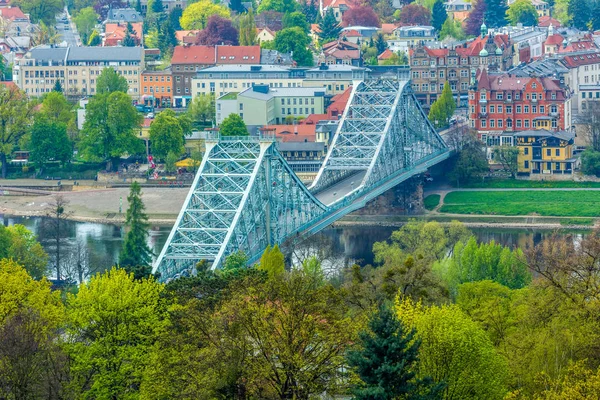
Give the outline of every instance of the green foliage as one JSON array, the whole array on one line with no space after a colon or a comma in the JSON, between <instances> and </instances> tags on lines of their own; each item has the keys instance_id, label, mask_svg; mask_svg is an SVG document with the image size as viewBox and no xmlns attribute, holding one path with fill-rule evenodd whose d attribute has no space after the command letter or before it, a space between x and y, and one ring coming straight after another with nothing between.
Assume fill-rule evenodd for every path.
<instances>
[{"instance_id":1,"label":"green foliage","mask_svg":"<svg viewBox=\"0 0 600 400\"><path fill-rule=\"evenodd\" d=\"M394 53L387 59L385 60L380 64L385 65L408 65L408 58L405 52L400 52L398 53Z\"/></svg>"},{"instance_id":2,"label":"green foliage","mask_svg":"<svg viewBox=\"0 0 600 400\"><path fill-rule=\"evenodd\" d=\"M507 0L485 0L486 6L484 17L485 24L489 28L497 28L502 27L506 25L507 4Z\"/></svg>"},{"instance_id":3,"label":"green foliage","mask_svg":"<svg viewBox=\"0 0 600 400\"><path fill-rule=\"evenodd\" d=\"M201 95L194 97L192 101L188 107L187 113L192 122L197 127L200 121L205 126L207 121L213 121L215 116L215 97L212 93L208 95Z\"/></svg>"},{"instance_id":4,"label":"green foliage","mask_svg":"<svg viewBox=\"0 0 600 400\"><path fill-rule=\"evenodd\" d=\"M36 116L33 126L30 133L30 143L29 148L31 152L30 156L30 160L40 167L44 166L49 160L59 161L62 163L70 161L73 153L72 149L72 145L67 135L66 125L62 123L50 121L42 116Z\"/></svg>"},{"instance_id":5,"label":"green foliage","mask_svg":"<svg viewBox=\"0 0 600 400\"><path fill-rule=\"evenodd\" d=\"M259 14L266 11L275 11L283 13L292 13L300 10L300 8L298 3L294 0L264 0L260 2L257 12Z\"/></svg>"},{"instance_id":6,"label":"green foliage","mask_svg":"<svg viewBox=\"0 0 600 400\"><path fill-rule=\"evenodd\" d=\"M436 0L433 5L432 12L432 26L439 32L446 21L447 21L448 17L444 4L442 0Z\"/></svg>"},{"instance_id":7,"label":"green foliage","mask_svg":"<svg viewBox=\"0 0 600 400\"><path fill-rule=\"evenodd\" d=\"M138 392L145 366L149 361L147 356L165 325L165 311L160 296L163 286L150 279L137 280L122 269L113 269L102 274L92 277L89 282L81 285L76 296L69 293L67 301L67 314L69 322L65 334L68 339L67 348L71 358L71 372L75 386L82 389L81 398L118 398L131 399L138 398Z\"/></svg>"},{"instance_id":8,"label":"green foliage","mask_svg":"<svg viewBox=\"0 0 600 400\"><path fill-rule=\"evenodd\" d=\"M489 167L487 159L481 143L476 140L472 140L467 142L459 153L455 164L450 174L450 178L455 181L457 185L468 184L485 172L489 171Z\"/></svg>"},{"instance_id":9,"label":"green foliage","mask_svg":"<svg viewBox=\"0 0 600 400\"><path fill-rule=\"evenodd\" d=\"M508 19L513 26L521 22L525 26L537 26L538 22L538 15L536 10L530 0L517 0L509 6L507 13Z\"/></svg>"},{"instance_id":10,"label":"green foliage","mask_svg":"<svg viewBox=\"0 0 600 400\"><path fill-rule=\"evenodd\" d=\"M230 18L230 13L229 9L219 4L215 4L209 0L199 0L185 8L180 20L181 27L186 30L205 29L208 18L213 15L217 15L224 18Z\"/></svg>"},{"instance_id":11,"label":"green foliage","mask_svg":"<svg viewBox=\"0 0 600 400\"><path fill-rule=\"evenodd\" d=\"M101 43L101 38L97 30L94 29L91 33L88 40L88 46L99 46Z\"/></svg>"},{"instance_id":12,"label":"green foliage","mask_svg":"<svg viewBox=\"0 0 600 400\"><path fill-rule=\"evenodd\" d=\"M569 25L571 17L568 10L569 5L570 1L568 0L555 0L553 10L553 17L557 19L563 27Z\"/></svg>"},{"instance_id":13,"label":"green foliage","mask_svg":"<svg viewBox=\"0 0 600 400\"><path fill-rule=\"evenodd\" d=\"M256 44L256 27L254 15L252 12L248 12L240 16L239 21L239 44L242 46L250 46Z\"/></svg>"},{"instance_id":14,"label":"green foliage","mask_svg":"<svg viewBox=\"0 0 600 400\"><path fill-rule=\"evenodd\" d=\"M418 350L421 342L415 340L415 330L406 329L402 322L396 318L392 310L385 306L380 306L378 312L369 319L369 329L359 333L359 339L358 348L348 352L347 358L350 366L356 371L362 383L353 389L355 399L372 399L383 400L400 398L408 399L437 398L443 388L444 384L431 385L431 378L417 379L416 374L418 367Z\"/></svg>"},{"instance_id":15,"label":"green foliage","mask_svg":"<svg viewBox=\"0 0 600 400\"><path fill-rule=\"evenodd\" d=\"M299 11L295 11L290 13L286 13L283 17L283 28L289 28L298 27L302 29L307 35L310 30L310 26L307 20L306 15Z\"/></svg>"},{"instance_id":16,"label":"green foliage","mask_svg":"<svg viewBox=\"0 0 600 400\"><path fill-rule=\"evenodd\" d=\"M176 172L177 168L176 164L179 159L179 155L176 153L172 151L170 151L165 158L165 171L168 173L172 174Z\"/></svg>"},{"instance_id":17,"label":"green foliage","mask_svg":"<svg viewBox=\"0 0 600 400\"><path fill-rule=\"evenodd\" d=\"M99 20L99 15L94 11L93 7L87 7L82 9L73 17L73 21L77 28L77 30L81 37L82 43L87 43L89 39L91 34Z\"/></svg>"},{"instance_id":18,"label":"green foliage","mask_svg":"<svg viewBox=\"0 0 600 400\"><path fill-rule=\"evenodd\" d=\"M248 136L249 134L246 126L242 118L237 114L231 114L223 120L219 128L220 134L224 136Z\"/></svg>"},{"instance_id":19,"label":"green foliage","mask_svg":"<svg viewBox=\"0 0 600 400\"><path fill-rule=\"evenodd\" d=\"M449 126L449 121L453 114L456 108L456 103L454 99L448 82L445 82L443 90L440 96L432 105L428 116L429 120L433 123L436 128L441 128Z\"/></svg>"},{"instance_id":20,"label":"green foliage","mask_svg":"<svg viewBox=\"0 0 600 400\"><path fill-rule=\"evenodd\" d=\"M56 80L55 83L54 88L53 86L52 92L56 92L61 93L63 92L62 84L61 86L60 80Z\"/></svg>"},{"instance_id":21,"label":"green foliage","mask_svg":"<svg viewBox=\"0 0 600 400\"><path fill-rule=\"evenodd\" d=\"M310 43L310 39L306 33L299 27L294 27L292 28L287 28L277 32L274 42L275 49L283 53L288 53L293 52L293 59L297 62L299 66L313 66L313 57L312 52L307 48Z\"/></svg>"},{"instance_id":22,"label":"green foliage","mask_svg":"<svg viewBox=\"0 0 600 400\"><path fill-rule=\"evenodd\" d=\"M314 282L318 285L323 285L326 281L324 272L323 272L321 263L316 256L312 256L307 258L302 261L302 270L307 276L311 277Z\"/></svg>"},{"instance_id":23,"label":"green foliage","mask_svg":"<svg viewBox=\"0 0 600 400\"><path fill-rule=\"evenodd\" d=\"M8 227L0 227L0 259L11 259L24 268L30 276L37 280L41 280L46 274L48 266L48 255L37 240L35 235L22 225L18 224Z\"/></svg>"},{"instance_id":24,"label":"green foliage","mask_svg":"<svg viewBox=\"0 0 600 400\"><path fill-rule=\"evenodd\" d=\"M228 271L246 268L249 259L247 255L242 251L240 250L227 256L223 265L223 270Z\"/></svg>"},{"instance_id":25,"label":"green foliage","mask_svg":"<svg viewBox=\"0 0 600 400\"><path fill-rule=\"evenodd\" d=\"M382 53L387 49L388 45L386 40L384 39L383 34L379 33L376 37L374 44L377 51L378 55Z\"/></svg>"},{"instance_id":26,"label":"green foliage","mask_svg":"<svg viewBox=\"0 0 600 400\"><path fill-rule=\"evenodd\" d=\"M573 26L580 30L587 30L591 15L591 11L587 1L585 0L570 0L568 4L568 13Z\"/></svg>"},{"instance_id":27,"label":"green foliage","mask_svg":"<svg viewBox=\"0 0 600 400\"><path fill-rule=\"evenodd\" d=\"M443 205L439 211L443 212L465 214L521 215L563 216L568 217L599 217L600 213L596 205L600 198L600 192L592 191L512 191L484 192L452 192L446 195Z\"/></svg>"},{"instance_id":28,"label":"green foliage","mask_svg":"<svg viewBox=\"0 0 600 400\"><path fill-rule=\"evenodd\" d=\"M326 12L324 17L319 26L320 31L318 35L322 43L326 43L330 41L335 40L338 38L342 28L339 24L334 15L333 8L329 7Z\"/></svg>"},{"instance_id":29,"label":"green foliage","mask_svg":"<svg viewBox=\"0 0 600 400\"><path fill-rule=\"evenodd\" d=\"M271 279L277 277L281 276L285 271L285 258L283 254L280 250L278 245L276 244L272 249L271 246L267 246L260 259L260 262L258 268L261 271L265 271Z\"/></svg>"},{"instance_id":30,"label":"green foliage","mask_svg":"<svg viewBox=\"0 0 600 400\"><path fill-rule=\"evenodd\" d=\"M595 151L591 148L587 148L581 155L581 172L586 175L594 175L600 178L600 152Z\"/></svg>"},{"instance_id":31,"label":"green foliage","mask_svg":"<svg viewBox=\"0 0 600 400\"><path fill-rule=\"evenodd\" d=\"M151 7L150 7L153 13L162 13L164 10L162 0L152 0L148 2L151 4Z\"/></svg>"},{"instance_id":32,"label":"green foliage","mask_svg":"<svg viewBox=\"0 0 600 400\"><path fill-rule=\"evenodd\" d=\"M29 102L25 94L19 90L9 88L4 85L0 85L0 162L2 162L2 178L6 178L7 168L7 159L26 134L29 126L31 124L34 104Z\"/></svg>"},{"instance_id":33,"label":"green foliage","mask_svg":"<svg viewBox=\"0 0 600 400\"><path fill-rule=\"evenodd\" d=\"M153 155L160 159L164 159L169 153L173 153L177 157L184 153L184 138L182 126L174 111L170 110L165 110L157 115L156 118L150 126L149 133Z\"/></svg>"},{"instance_id":34,"label":"green foliage","mask_svg":"<svg viewBox=\"0 0 600 400\"><path fill-rule=\"evenodd\" d=\"M397 305L398 316L410 328L416 328L417 338L422 342L419 351L419 377L431 376L436 383L446 383L442 398L447 399L503 399L507 391L508 371L506 361L495 349L485 331L456 305L449 305L424 307L407 299L399 299Z\"/></svg>"},{"instance_id":35,"label":"green foliage","mask_svg":"<svg viewBox=\"0 0 600 400\"><path fill-rule=\"evenodd\" d=\"M110 93L98 94L89 101L86 110L86 118L81 135L80 147L86 160L104 160L119 157L124 153L133 154L144 152L144 144L137 136L137 130L142 122L142 118L133 105L129 96L120 91Z\"/></svg>"},{"instance_id":36,"label":"green foliage","mask_svg":"<svg viewBox=\"0 0 600 400\"><path fill-rule=\"evenodd\" d=\"M99 77L97 78L96 87L97 94L103 94L112 93L118 91L124 93L128 93L128 83L126 78L120 75L112 68L104 68L101 73Z\"/></svg>"},{"instance_id":37,"label":"green foliage","mask_svg":"<svg viewBox=\"0 0 600 400\"><path fill-rule=\"evenodd\" d=\"M506 146L498 146L493 149L493 155L495 160L500 162L504 168L510 172L512 177L515 178L518 171L519 166L518 161L519 150L517 147L504 145Z\"/></svg>"},{"instance_id":38,"label":"green foliage","mask_svg":"<svg viewBox=\"0 0 600 400\"><path fill-rule=\"evenodd\" d=\"M427 196L424 200L424 208L430 211L434 209L439 205L441 196L438 194L434 194Z\"/></svg>"},{"instance_id":39,"label":"green foliage","mask_svg":"<svg viewBox=\"0 0 600 400\"><path fill-rule=\"evenodd\" d=\"M448 18L443 24L440 31L439 36L440 40L450 37L459 40L464 40L466 37L464 30L463 32L462 24L458 21L453 20L452 18Z\"/></svg>"},{"instance_id":40,"label":"green foliage","mask_svg":"<svg viewBox=\"0 0 600 400\"><path fill-rule=\"evenodd\" d=\"M62 0L20 0L17 4L19 5L23 12L29 14L33 23L43 22L47 25L55 24L55 15L62 11L64 6Z\"/></svg>"},{"instance_id":41,"label":"green foliage","mask_svg":"<svg viewBox=\"0 0 600 400\"><path fill-rule=\"evenodd\" d=\"M161 52L162 58L165 59L171 56L174 48L177 44L177 41L173 24L170 20L166 20L160 25L160 29L158 31L157 42L158 40L158 47Z\"/></svg>"},{"instance_id":42,"label":"green foliage","mask_svg":"<svg viewBox=\"0 0 600 400\"><path fill-rule=\"evenodd\" d=\"M513 289L523 288L531 282L531 275L524 261L524 256L520 249L512 251L507 247L502 246L492 241L488 243L478 243L474 236L466 242L459 242L455 245L451 256L438 263L434 268L449 285L450 292L456 295L459 284L467 282L490 280Z\"/></svg>"},{"instance_id":43,"label":"green foliage","mask_svg":"<svg viewBox=\"0 0 600 400\"><path fill-rule=\"evenodd\" d=\"M149 227L147 215L145 213L145 206L142 200L141 188L139 184L135 182L131 185L130 193L127 198L128 202L128 208L126 214L125 225L127 232L119 258L119 264L130 272L134 271L136 280L149 275L152 258L152 252L147 243L148 233Z\"/></svg>"}]
</instances>

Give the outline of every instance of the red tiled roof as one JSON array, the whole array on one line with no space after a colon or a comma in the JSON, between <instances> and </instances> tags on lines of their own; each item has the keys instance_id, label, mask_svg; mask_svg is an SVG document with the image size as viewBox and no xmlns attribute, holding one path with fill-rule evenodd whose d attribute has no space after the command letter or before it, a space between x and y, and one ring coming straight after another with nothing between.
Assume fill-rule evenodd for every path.
<instances>
[{"instance_id":1,"label":"red tiled roof","mask_svg":"<svg viewBox=\"0 0 600 400\"><path fill-rule=\"evenodd\" d=\"M260 63L260 59L261 53L260 46L217 46L216 63L219 64L256 64Z\"/></svg>"},{"instance_id":2,"label":"red tiled roof","mask_svg":"<svg viewBox=\"0 0 600 400\"><path fill-rule=\"evenodd\" d=\"M8 88L8 89L15 90L19 90L19 89L15 82L11 81L0 81L0 85L2 85Z\"/></svg>"},{"instance_id":3,"label":"red tiled roof","mask_svg":"<svg viewBox=\"0 0 600 400\"><path fill-rule=\"evenodd\" d=\"M568 67L574 68L583 65L596 64L600 63L600 53L594 53L590 54L579 55L569 56L565 56L563 59L563 63Z\"/></svg>"},{"instance_id":4,"label":"red tiled roof","mask_svg":"<svg viewBox=\"0 0 600 400\"><path fill-rule=\"evenodd\" d=\"M350 0L323 0L323 9L329 8L330 7L335 8L340 6L341 5L345 5L349 8L353 8L355 6L354 1Z\"/></svg>"},{"instance_id":5,"label":"red tiled roof","mask_svg":"<svg viewBox=\"0 0 600 400\"><path fill-rule=\"evenodd\" d=\"M12 7L0 8L0 14L3 18L12 20L19 19L25 19L26 17L25 15L19 7L11 6Z\"/></svg>"},{"instance_id":6,"label":"red tiled roof","mask_svg":"<svg viewBox=\"0 0 600 400\"><path fill-rule=\"evenodd\" d=\"M215 50L214 46L193 45L191 46L175 46L171 62L171 64L194 64L215 65Z\"/></svg>"},{"instance_id":7,"label":"red tiled roof","mask_svg":"<svg viewBox=\"0 0 600 400\"><path fill-rule=\"evenodd\" d=\"M394 54L390 49L386 49L384 52L377 57L379 61L380 60L384 60L388 59Z\"/></svg>"},{"instance_id":8,"label":"red tiled roof","mask_svg":"<svg viewBox=\"0 0 600 400\"><path fill-rule=\"evenodd\" d=\"M322 46L323 51L326 51L330 49L335 48L342 50L356 50L361 49L359 45L348 41L342 40L335 40L322 45L324 46Z\"/></svg>"},{"instance_id":9,"label":"red tiled roof","mask_svg":"<svg viewBox=\"0 0 600 400\"><path fill-rule=\"evenodd\" d=\"M276 34L276 32L272 30L268 27L265 27L261 28L256 28L257 35L261 33L264 29L266 31L273 36L277 35Z\"/></svg>"},{"instance_id":10,"label":"red tiled roof","mask_svg":"<svg viewBox=\"0 0 600 400\"><path fill-rule=\"evenodd\" d=\"M275 134L276 138L284 142L315 142L316 138L316 124L299 124L295 125L269 125L259 129L263 132L267 132L271 134Z\"/></svg>"},{"instance_id":11,"label":"red tiled roof","mask_svg":"<svg viewBox=\"0 0 600 400\"><path fill-rule=\"evenodd\" d=\"M316 125L319 121L329 120L333 119L327 114L309 114L305 119L300 122L300 124L312 125Z\"/></svg>"},{"instance_id":12,"label":"red tiled roof","mask_svg":"<svg viewBox=\"0 0 600 400\"><path fill-rule=\"evenodd\" d=\"M427 52L430 57L444 57L448 55L449 50L447 49L431 49L427 47L425 47L425 51Z\"/></svg>"},{"instance_id":13,"label":"red tiled roof","mask_svg":"<svg viewBox=\"0 0 600 400\"><path fill-rule=\"evenodd\" d=\"M329 115L330 119L336 119L343 114L344 111L349 100L352 88L350 85L344 92L335 96L331 99L331 103L327 110L327 114Z\"/></svg>"},{"instance_id":14,"label":"red tiled roof","mask_svg":"<svg viewBox=\"0 0 600 400\"><path fill-rule=\"evenodd\" d=\"M540 16L538 20L538 26L541 27L549 27L551 24L554 28L561 27L561 22L549 16Z\"/></svg>"},{"instance_id":15,"label":"red tiled roof","mask_svg":"<svg viewBox=\"0 0 600 400\"><path fill-rule=\"evenodd\" d=\"M398 27L396 24L390 23L383 23L381 27L381 30L383 34L392 34L394 30Z\"/></svg>"},{"instance_id":16,"label":"red tiled roof","mask_svg":"<svg viewBox=\"0 0 600 400\"><path fill-rule=\"evenodd\" d=\"M321 31L320 27L319 29L319 24L311 24L311 31L314 33L320 33Z\"/></svg>"},{"instance_id":17,"label":"red tiled roof","mask_svg":"<svg viewBox=\"0 0 600 400\"><path fill-rule=\"evenodd\" d=\"M149 128L152 123L154 120L155 119L148 118L144 118L143 122L141 126L143 128Z\"/></svg>"},{"instance_id":18,"label":"red tiled roof","mask_svg":"<svg viewBox=\"0 0 600 400\"><path fill-rule=\"evenodd\" d=\"M362 37L362 34L359 32L355 30L348 30L343 33L343 36L348 37Z\"/></svg>"},{"instance_id":19,"label":"red tiled roof","mask_svg":"<svg viewBox=\"0 0 600 400\"><path fill-rule=\"evenodd\" d=\"M105 26L105 46L116 46L118 42L124 39L126 35L127 24L113 23L107 23ZM132 23L132 28L135 33L133 36L137 38L139 42L142 39L143 25L142 23Z\"/></svg>"},{"instance_id":20,"label":"red tiled roof","mask_svg":"<svg viewBox=\"0 0 600 400\"><path fill-rule=\"evenodd\" d=\"M593 41L589 40L581 40L574 42L570 43L565 47L560 47L558 51L560 53L567 53L585 50L588 50L597 48L597 47Z\"/></svg>"},{"instance_id":21,"label":"red tiled roof","mask_svg":"<svg viewBox=\"0 0 600 400\"><path fill-rule=\"evenodd\" d=\"M564 39L560 34L556 33L548 37L545 42L546 45L561 45Z\"/></svg>"},{"instance_id":22,"label":"red tiled roof","mask_svg":"<svg viewBox=\"0 0 600 400\"><path fill-rule=\"evenodd\" d=\"M189 37L193 37L195 41L197 34L201 31L197 30L179 30L175 32L175 34L176 38L179 43L183 43L184 42L184 38Z\"/></svg>"},{"instance_id":23,"label":"red tiled roof","mask_svg":"<svg viewBox=\"0 0 600 400\"><path fill-rule=\"evenodd\" d=\"M505 90L525 90L527 86L532 80L541 84L544 90L558 91L562 93L562 90L558 81L551 78L539 78L519 77L512 75L506 74L492 75L488 75L486 70L484 69L479 71L477 76L478 84L478 90L485 89L494 91Z\"/></svg>"}]
</instances>

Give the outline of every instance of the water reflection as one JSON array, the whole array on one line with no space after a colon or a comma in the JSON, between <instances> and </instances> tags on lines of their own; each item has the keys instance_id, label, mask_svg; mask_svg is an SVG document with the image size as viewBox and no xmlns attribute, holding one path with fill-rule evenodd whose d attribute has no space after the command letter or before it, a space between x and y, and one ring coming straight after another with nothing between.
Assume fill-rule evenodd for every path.
<instances>
[{"instance_id":1,"label":"water reflection","mask_svg":"<svg viewBox=\"0 0 600 400\"><path fill-rule=\"evenodd\" d=\"M302 259L317 251L322 252L326 261L323 267L332 273L354 263L364 265L373 263L372 247L375 242L387 240L396 227L378 226L346 226L327 228L317 235L289 250L289 255L292 260ZM67 262L77 262L81 259L83 250L88 265L93 267L91 273L109 268L117 262L124 237L124 229L118 225L64 221L61 258ZM492 240L509 247L529 248L553 234L551 230L522 229L472 228L479 241L488 242ZM54 265L55 237L44 222L45 218L41 217L27 218L4 215L0 217L4 225L22 224L34 232L51 257L50 266ZM152 227L148 239L148 244L157 257L160 252L170 232L170 227ZM558 235L572 234L576 240L584 236L586 231L571 231L561 230Z\"/></svg>"}]
</instances>

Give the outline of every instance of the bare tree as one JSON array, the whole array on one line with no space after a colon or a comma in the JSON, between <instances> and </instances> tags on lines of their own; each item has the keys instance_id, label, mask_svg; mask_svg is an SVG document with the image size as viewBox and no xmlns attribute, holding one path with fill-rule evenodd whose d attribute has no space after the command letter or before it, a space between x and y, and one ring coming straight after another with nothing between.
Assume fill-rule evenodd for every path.
<instances>
[{"instance_id":1,"label":"bare tree","mask_svg":"<svg viewBox=\"0 0 600 400\"><path fill-rule=\"evenodd\" d=\"M61 245L65 238L66 220L72 215L72 211L67 211L66 208L69 202L60 194L55 196L53 202L49 204L46 210L46 217L45 224L52 242L53 242L55 247L54 252L54 257L56 272L57 281L62 279L61 266Z\"/></svg>"},{"instance_id":2,"label":"bare tree","mask_svg":"<svg viewBox=\"0 0 600 400\"><path fill-rule=\"evenodd\" d=\"M63 271L65 279L72 281L76 281L80 284L95 273L99 271L99 269L92 266L93 265L90 261L90 256L88 248L84 240L79 240L78 238L74 245L70 246L70 251L63 265Z\"/></svg>"},{"instance_id":3,"label":"bare tree","mask_svg":"<svg viewBox=\"0 0 600 400\"><path fill-rule=\"evenodd\" d=\"M583 135L586 139L589 145L591 145L594 151L600 151L600 101L585 101L586 108L578 115L578 119L583 128Z\"/></svg>"}]
</instances>

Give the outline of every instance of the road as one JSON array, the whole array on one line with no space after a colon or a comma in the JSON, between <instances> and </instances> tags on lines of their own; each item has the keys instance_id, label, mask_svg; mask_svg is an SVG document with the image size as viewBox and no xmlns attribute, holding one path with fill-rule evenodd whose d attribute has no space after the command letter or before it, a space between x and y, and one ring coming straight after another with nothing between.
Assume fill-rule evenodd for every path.
<instances>
[{"instance_id":1,"label":"road","mask_svg":"<svg viewBox=\"0 0 600 400\"><path fill-rule=\"evenodd\" d=\"M72 20L71 16L70 16L66 7L64 12L56 16L56 22L57 32L61 37L61 42L66 42L68 46L81 46L79 35L77 33L75 25ZM66 16L69 22L66 25L61 19Z\"/></svg>"}]
</instances>

